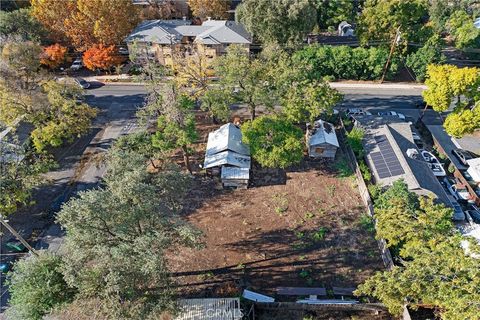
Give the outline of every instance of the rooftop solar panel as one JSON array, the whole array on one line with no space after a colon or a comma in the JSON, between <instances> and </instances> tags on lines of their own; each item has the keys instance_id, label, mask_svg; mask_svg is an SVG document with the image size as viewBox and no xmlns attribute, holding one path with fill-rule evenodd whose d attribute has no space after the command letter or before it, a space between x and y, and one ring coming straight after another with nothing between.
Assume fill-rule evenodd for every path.
<instances>
[{"instance_id":1,"label":"rooftop solar panel","mask_svg":"<svg viewBox=\"0 0 480 320\"><path fill-rule=\"evenodd\" d=\"M394 176L397 176L405 173L390 143L385 135L378 135L380 136L375 136L375 140L380 151L371 153L370 156L372 160L379 177L381 179Z\"/></svg>"}]
</instances>

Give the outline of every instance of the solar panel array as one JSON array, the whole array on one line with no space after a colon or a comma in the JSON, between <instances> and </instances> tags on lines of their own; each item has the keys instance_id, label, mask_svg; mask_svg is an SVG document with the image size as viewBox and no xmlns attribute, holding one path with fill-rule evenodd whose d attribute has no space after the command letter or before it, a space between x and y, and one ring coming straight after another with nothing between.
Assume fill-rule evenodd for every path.
<instances>
[{"instance_id":1,"label":"solar panel array","mask_svg":"<svg viewBox=\"0 0 480 320\"><path fill-rule=\"evenodd\" d=\"M375 136L375 140L380 151L376 152L370 153L371 158L378 174L379 178L383 179L389 177L397 176L405 173L401 165L399 160L394 151L390 143L385 135L378 135L380 136Z\"/></svg>"}]
</instances>

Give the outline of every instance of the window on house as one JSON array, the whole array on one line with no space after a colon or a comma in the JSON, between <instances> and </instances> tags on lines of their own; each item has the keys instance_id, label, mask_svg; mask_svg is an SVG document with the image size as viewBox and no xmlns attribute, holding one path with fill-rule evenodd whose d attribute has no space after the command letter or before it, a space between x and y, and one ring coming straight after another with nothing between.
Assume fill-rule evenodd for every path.
<instances>
[{"instance_id":1,"label":"window on house","mask_svg":"<svg viewBox=\"0 0 480 320\"><path fill-rule=\"evenodd\" d=\"M321 147L317 147L313 150L315 150L315 153L319 154L323 154L323 153L325 150L325 148Z\"/></svg>"}]
</instances>

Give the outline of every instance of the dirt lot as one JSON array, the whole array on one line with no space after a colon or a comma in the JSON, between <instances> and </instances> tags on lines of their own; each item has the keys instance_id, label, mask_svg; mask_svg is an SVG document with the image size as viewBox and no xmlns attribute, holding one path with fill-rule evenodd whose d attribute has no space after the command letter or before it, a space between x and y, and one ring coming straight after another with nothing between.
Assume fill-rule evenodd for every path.
<instances>
[{"instance_id":1,"label":"dirt lot","mask_svg":"<svg viewBox=\"0 0 480 320\"><path fill-rule=\"evenodd\" d=\"M295 168L285 171L253 168L253 186L246 190L223 190L215 180L197 172L184 211L185 219L203 231L205 247L199 250L181 249L169 254L169 262L173 275L179 286L179 293L183 296L230 296L247 287L267 294L273 294L275 288L281 286L355 287L376 270L381 270L383 266L374 236L363 215L365 211L352 177L340 178L336 165L343 157L338 153L335 163L305 162ZM218 126L209 125L201 128L202 143L196 146L198 153L191 158L194 166L201 161L207 133Z\"/></svg>"}]
</instances>

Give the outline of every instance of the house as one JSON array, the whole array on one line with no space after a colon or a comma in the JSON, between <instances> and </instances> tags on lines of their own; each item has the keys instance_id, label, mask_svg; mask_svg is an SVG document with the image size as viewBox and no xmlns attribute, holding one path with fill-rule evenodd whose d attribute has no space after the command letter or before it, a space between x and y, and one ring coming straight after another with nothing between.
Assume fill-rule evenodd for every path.
<instances>
[{"instance_id":1,"label":"house","mask_svg":"<svg viewBox=\"0 0 480 320\"><path fill-rule=\"evenodd\" d=\"M336 135L334 126L332 124L322 120L318 120L314 122L313 128L308 122L307 124L306 139L308 150L309 156L312 158L323 158L334 159L336 152L339 147L339 143Z\"/></svg>"},{"instance_id":2,"label":"house","mask_svg":"<svg viewBox=\"0 0 480 320\"><path fill-rule=\"evenodd\" d=\"M385 186L390 185L396 180L403 179L406 183L411 191L422 196L433 196L440 202L448 206L452 206L444 189L428 165L422 158L414 140L412 132L411 124L406 122L395 116L385 116L381 117L373 115L355 116L355 125L365 130L364 141L365 157L367 164L372 172L374 179L377 184Z\"/></svg>"},{"instance_id":3,"label":"house","mask_svg":"<svg viewBox=\"0 0 480 320\"><path fill-rule=\"evenodd\" d=\"M250 149L242 141L242 135L239 127L231 123L229 123L222 126L216 131L209 133L204 164L203 168L207 170L207 173L214 175L219 175L224 187L238 187L247 188L249 179L249 172L251 164Z\"/></svg>"},{"instance_id":4,"label":"house","mask_svg":"<svg viewBox=\"0 0 480 320\"><path fill-rule=\"evenodd\" d=\"M149 58L153 58L163 65L171 65L173 56L179 53L186 55L198 53L205 55L208 59L212 59L225 53L228 46L232 44L243 45L248 52L251 42L251 37L242 25L234 21L224 20L206 20L200 25L193 25L191 20L182 19L180 20L145 20L138 26L134 30L125 40L129 48L129 52L145 52Z\"/></svg>"}]
</instances>

